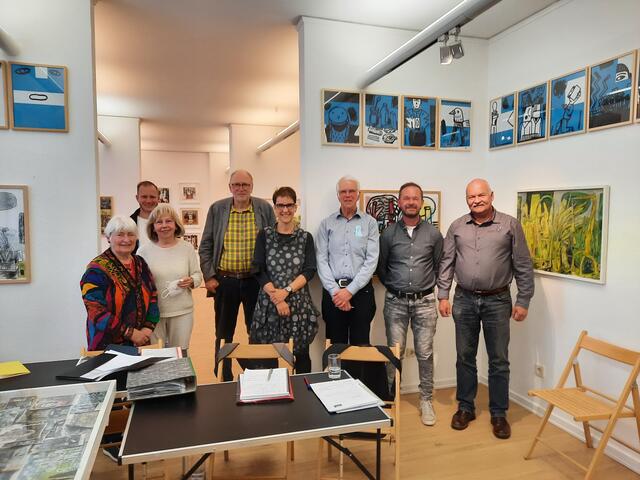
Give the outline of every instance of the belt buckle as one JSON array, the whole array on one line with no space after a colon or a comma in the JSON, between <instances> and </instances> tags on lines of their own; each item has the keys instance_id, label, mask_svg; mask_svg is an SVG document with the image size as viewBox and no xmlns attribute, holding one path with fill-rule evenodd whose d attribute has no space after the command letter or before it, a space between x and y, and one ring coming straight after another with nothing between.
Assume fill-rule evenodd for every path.
<instances>
[{"instance_id":1,"label":"belt buckle","mask_svg":"<svg viewBox=\"0 0 640 480\"><path fill-rule=\"evenodd\" d=\"M410 300L415 301L419 299L418 295L420 294L413 292L410 293L407 293L405 294L407 299Z\"/></svg>"},{"instance_id":2,"label":"belt buckle","mask_svg":"<svg viewBox=\"0 0 640 480\"><path fill-rule=\"evenodd\" d=\"M348 279L339 279L337 282L337 283L340 288L344 288L348 286Z\"/></svg>"}]
</instances>

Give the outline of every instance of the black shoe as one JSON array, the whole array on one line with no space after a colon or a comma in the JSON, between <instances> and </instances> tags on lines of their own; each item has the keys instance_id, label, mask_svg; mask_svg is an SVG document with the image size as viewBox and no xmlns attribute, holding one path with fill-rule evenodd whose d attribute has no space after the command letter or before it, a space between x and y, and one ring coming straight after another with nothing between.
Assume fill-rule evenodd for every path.
<instances>
[{"instance_id":1,"label":"black shoe","mask_svg":"<svg viewBox=\"0 0 640 480\"><path fill-rule=\"evenodd\" d=\"M102 449L103 454L113 461L113 462L118 463L118 461L119 447L115 446L111 446L113 447L107 447Z\"/></svg>"},{"instance_id":2,"label":"black shoe","mask_svg":"<svg viewBox=\"0 0 640 480\"><path fill-rule=\"evenodd\" d=\"M502 439L506 439L510 438L511 434L511 429L506 417L491 417L491 423L493 427L493 433L497 438Z\"/></svg>"},{"instance_id":3,"label":"black shoe","mask_svg":"<svg viewBox=\"0 0 640 480\"><path fill-rule=\"evenodd\" d=\"M470 422L476 419L475 413L462 410L459 410L453 415L451 423L451 427L456 430L463 430L467 428L469 423Z\"/></svg>"}]
</instances>

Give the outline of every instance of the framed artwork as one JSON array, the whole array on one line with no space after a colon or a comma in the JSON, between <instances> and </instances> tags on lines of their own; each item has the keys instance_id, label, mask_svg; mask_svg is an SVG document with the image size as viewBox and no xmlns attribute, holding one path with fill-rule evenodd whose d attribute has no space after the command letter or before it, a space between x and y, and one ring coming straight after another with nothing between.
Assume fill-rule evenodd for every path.
<instances>
[{"instance_id":1,"label":"framed artwork","mask_svg":"<svg viewBox=\"0 0 640 480\"><path fill-rule=\"evenodd\" d=\"M12 128L18 130L33 130L55 132L68 132L68 124L67 71L66 67L34 64L16 63L10 63L10 116Z\"/></svg>"},{"instance_id":2,"label":"framed artwork","mask_svg":"<svg viewBox=\"0 0 640 480\"><path fill-rule=\"evenodd\" d=\"M170 203L170 192L169 188L165 187L159 187L159 203Z\"/></svg>"},{"instance_id":3,"label":"framed artwork","mask_svg":"<svg viewBox=\"0 0 640 480\"><path fill-rule=\"evenodd\" d=\"M636 67L637 65L636 73L636 77L635 79L637 87L636 88L636 96L635 117L635 121L640 123L640 50L636 50Z\"/></svg>"},{"instance_id":4,"label":"framed artwork","mask_svg":"<svg viewBox=\"0 0 640 480\"><path fill-rule=\"evenodd\" d=\"M584 68L579 70L551 80L549 100L550 105L549 120L549 136L551 139L574 134L584 133L586 114L585 102L587 98L587 69Z\"/></svg>"},{"instance_id":5,"label":"framed artwork","mask_svg":"<svg viewBox=\"0 0 640 480\"><path fill-rule=\"evenodd\" d=\"M522 144L545 140L547 137L547 110L548 82L540 84L518 92L517 107L518 114L517 119L517 143Z\"/></svg>"},{"instance_id":6,"label":"framed artwork","mask_svg":"<svg viewBox=\"0 0 640 480\"><path fill-rule=\"evenodd\" d=\"M517 207L517 216L522 225L536 272L543 274L569 278L596 283L605 283L607 241L609 190L609 186L598 186L579 188L535 190L518 192Z\"/></svg>"},{"instance_id":7,"label":"framed artwork","mask_svg":"<svg viewBox=\"0 0 640 480\"><path fill-rule=\"evenodd\" d=\"M439 121L440 125L439 134L438 148L444 150L470 150L471 146L471 102L454 100L439 99Z\"/></svg>"},{"instance_id":8,"label":"framed artwork","mask_svg":"<svg viewBox=\"0 0 640 480\"><path fill-rule=\"evenodd\" d=\"M436 149L437 121L437 98L412 96L402 96L402 121L403 127L402 148Z\"/></svg>"},{"instance_id":9,"label":"framed artwork","mask_svg":"<svg viewBox=\"0 0 640 480\"><path fill-rule=\"evenodd\" d=\"M199 209L181 209L181 214L182 222L185 227L194 226L199 226Z\"/></svg>"},{"instance_id":10,"label":"framed artwork","mask_svg":"<svg viewBox=\"0 0 640 480\"><path fill-rule=\"evenodd\" d=\"M199 203L200 199L200 183L180 183L179 186L180 198L181 202L186 203Z\"/></svg>"},{"instance_id":11,"label":"framed artwork","mask_svg":"<svg viewBox=\"0 0 640 480\"><path fill-rule=\"evenodd\" d=\"M30 283L30 273L29 213L28 206L28 187L21 185L0 185L0 283Z\"/></svg>"},{"instance_id":12,"label":"framed artwork","mask_svg":"<svg viewBox=\"0 0 640 480\"><path fill-rule=\"evenodd\" d=\"M104 234L104 230L107 224L113 215L113 196L100 196L100 213L101 233Z\"/></svg>"},{"instance_id":13,"label":"framed artwork","mask_svg":"<svg viewBox=\"0 0 640 480\"><path fill-rule=\"evenodd\" d=\"M388 95L365 93L364 98L363 114L364 122L364 132L363 145L368 146L391 147L398 147L400 143L398 126L399 116L399 97L394 95Z\"/></svg>"},{"instance_id":14,"label":"framed artwork","mask_svg":"<svg viewBox=\"0 0 640 480\"><path fill-rule=\"evenodd\" d=\"M197 252L199 246L198 239L198 235L196 234L184 234L183 237L184 240L192 245Z\"/></svg>"},{"instance_id":15,"label":"framed artwork","mask_svg":"<svg viewBox=\"0 0 640 480\"><path fill-rule=\"evenodd\" d=\"M632 93L635 83L633 76L636 68L636 50L620 56L589 67L590 74L589 81L589 98L588 131L628 124L632 121Z\"/></svg>"},{"instance_id":16,"label":"framed artwork","mask_svg":"<svg viewBox=\"0 0 640 480\"><path fill-rule=\"evenodd\" d=\"M8 129L9 127L8 97L7 92L7 63L3 61L0 61L0 129Z\"/></svg>"},{"instance_id":17,"label":"framed artwork","mask_svg":"<svg viewBox=\"0 0 640 480\"><path fill-rule=\"evenodd\" d=\"M515 145L516 101L516 94L513 93L491 100L489 107L489 123L490 127L489 142L489 149L496 149L508 147Z\"/></svg>"},{"instance_id":18,"label":"framed artwork","mask_svg":"<svg viewBox=\"0 0 640 480\"><path fill-rule=\"evenodd\" d=\"M402 214L398 205L398 190L360 190L360 210L364 211L370 215L377 221L380 232L390 224L396 222L401 218ZM423 191L423 195L424 203L420 213L422 219L440 229L441 192L437 191Z\"/></svg>"},{"instance_id":19,"label":"framed artwork","mask_svg":"<svg viewBox=\"0 0 640 480\"><path fill-rule=\"evenodd\" d=\"M360 111L361 93L352 91L328 90L322 89L322 144L329 145L359 146L361 143L361 132Z\"/></svg>"}]
</instances>

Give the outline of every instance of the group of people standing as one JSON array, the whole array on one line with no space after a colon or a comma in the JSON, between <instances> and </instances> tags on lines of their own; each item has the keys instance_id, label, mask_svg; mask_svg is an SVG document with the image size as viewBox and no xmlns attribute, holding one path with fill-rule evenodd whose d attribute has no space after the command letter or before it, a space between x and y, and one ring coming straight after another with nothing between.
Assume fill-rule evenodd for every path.
<instances>
[{"instance_id":1,"label":"group of people standing","mask_svg":"<svg viewBox=\"0 0 640 480\"><path fill-rule=\"evenodd\" d=\"M411 181L399 187L398 203L402 216L380 234L376 220L358 208L360 185L354 177L344 176L335 185L340 208L322 221L315 238L296 224L297 194L291 187L281 187L272 194L273 207L266 201L252 196L253 179L249 171L233 171L228 185L232 196L213 203L209 209L198 253L180 238L185 231L176 213L168 204L158 204L159 189L150 182L140 182L136 196L141 207L130 217L113 217L104 231L111 246L90 263L80 285L88 312L87 333L89 349L101 349L110 343L146 344L159 337L167 340L169 345L187 348L193 322L191 290L204 282L209 296L214 297L216 354L222 342L232 342L241 304L251 343L286 342L293 337L296 373L310 372L309 346L317 333L321 314L313 303L307 284L317 272L323 287L321 308L328 338L333 343L368 345L376 306L372 277L376 272L385 289L384 318L388 346L399 344L404 357L408 327L412 328L419 370L420 412L424 425L435 425L436 417L433 407L433 343L438 315L453 316L456 334L457 410L450 425L460 431L474 419L477 384L476 354L482 326L489 359L489 407L495 436L508 439L511 430L507 421L509 372L508 352L510 319L524 321L534 289L532 264L521 226L515 218L495 210L491 188L485 180L475 179L466 186L466 199L470 211L452 223L446 236L419 216L424 202L421 186ZM514 277L519 290L513 307L510 284ZM223 379L232 379L230 362L223 362ZM451 307L448 294L455 276L457 285Z\"/></svg>"}]
</instances>

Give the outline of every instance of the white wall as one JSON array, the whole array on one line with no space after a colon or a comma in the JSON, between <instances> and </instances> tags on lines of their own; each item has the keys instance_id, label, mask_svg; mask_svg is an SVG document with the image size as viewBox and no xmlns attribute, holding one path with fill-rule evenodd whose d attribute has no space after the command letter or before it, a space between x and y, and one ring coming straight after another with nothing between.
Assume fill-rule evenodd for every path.
<instances>
[{"instance_id":1,"label":"white wall","mask_svg":"<svg viewBox=\"0 0 640 480\"><path fill-rule=\"evenodd\" d=\"M22 0L18 6L16 2L0 2L0 17L2 26L20 45L20 56L9 58L0 50L0 59L67 66L68 70L69 133L55 133L0 130L0 168L2 184L21 184L29 186L32 283L0 286L0 361L18 359L24 362L77 357L79 349L86 344L85 330L86 312L81 300L79 281L86 265L97 254L99 227L98 204L95 89L93 59L92 4L91 0Z\"/></svg>"},{"instance_id":2,"label":"white wall","mask_svg":"<svg viewBox=\"0 0 640 480\"><path fill-rule=\"evenodd\" d=\"M229 160L229 153L210 152L209 155L209 186L210 194L209 203L229 195L228 180L230 171Z\"/></svg>"}]
</instances>

